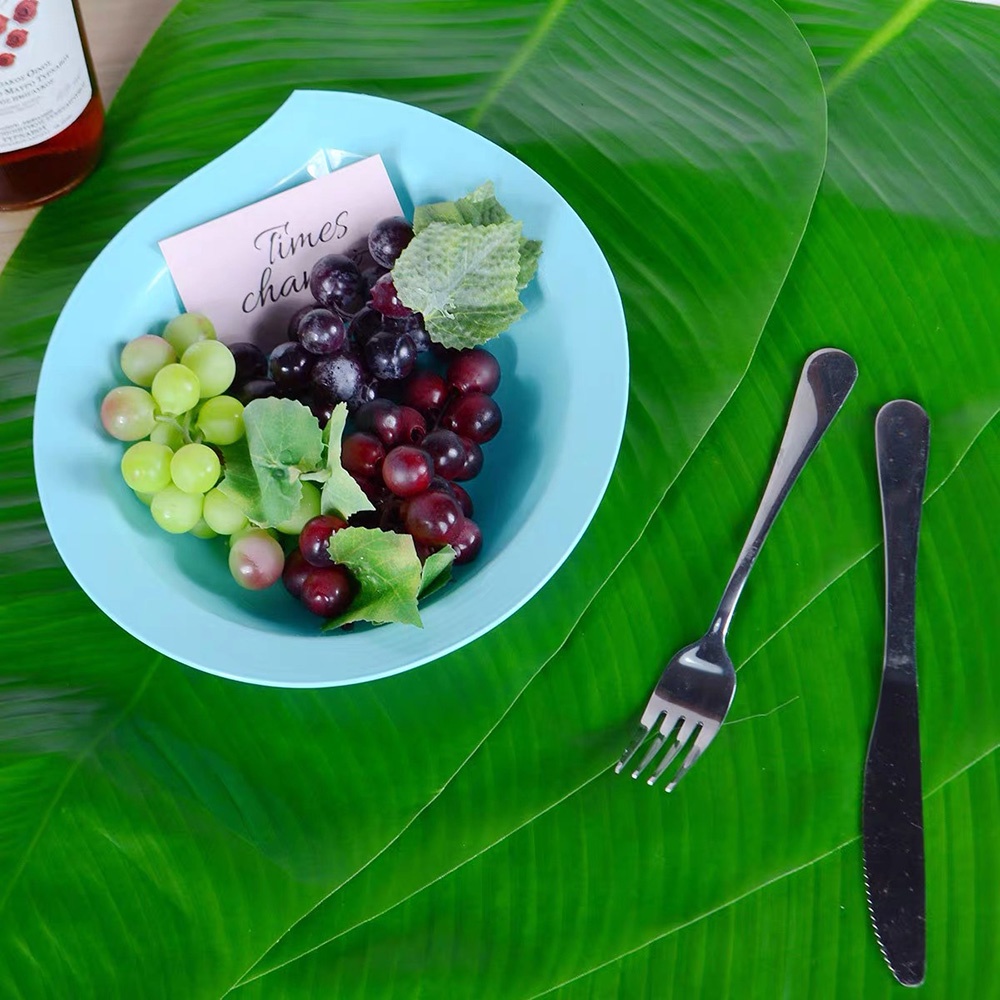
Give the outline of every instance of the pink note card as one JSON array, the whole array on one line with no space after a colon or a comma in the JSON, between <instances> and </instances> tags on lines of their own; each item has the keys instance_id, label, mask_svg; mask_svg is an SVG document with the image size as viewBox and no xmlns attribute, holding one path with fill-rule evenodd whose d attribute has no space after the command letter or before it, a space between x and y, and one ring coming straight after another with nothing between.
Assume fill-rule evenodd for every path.
<instances>
[{"instance_id":1,"label":"pink note card","mask_svg":"<svg viewBox=\"0 0 1000 1000\"><path fill-rule=\"evenodd\" d=\"M186 310L204 313L212 320L223 342L254 341L266 349L286 339L285 331L289 317L302 306L313 301L308 289L308 275L315 261L329 253L351 253L364 247L368 232L381 219L403 213L380 155L372 156L161 241L159 245Z\"/></svg>"}]
</instances>

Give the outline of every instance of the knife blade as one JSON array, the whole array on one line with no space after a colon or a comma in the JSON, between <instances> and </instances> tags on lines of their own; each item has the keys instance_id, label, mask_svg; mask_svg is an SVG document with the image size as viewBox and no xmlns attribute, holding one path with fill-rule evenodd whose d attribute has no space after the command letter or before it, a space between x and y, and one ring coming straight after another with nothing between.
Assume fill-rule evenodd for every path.
<instances>
[{"instance_id":1,"label":"knife blade","mask_svg":"<svg viewBox=\"0 0 1000 1000\"><path fill-rule=\"evenodd\" d=\"M885 542L885 642L881 688L864 771L862 830L864 870L867 898L877 941L893 975L902 985L919 986L925 977L925 873L915 637L915 601L918 539L929 442L929 420L923 408L907 400L896 400L883 406L876 417L876 449Z\"/></svg>"}]
</instances>

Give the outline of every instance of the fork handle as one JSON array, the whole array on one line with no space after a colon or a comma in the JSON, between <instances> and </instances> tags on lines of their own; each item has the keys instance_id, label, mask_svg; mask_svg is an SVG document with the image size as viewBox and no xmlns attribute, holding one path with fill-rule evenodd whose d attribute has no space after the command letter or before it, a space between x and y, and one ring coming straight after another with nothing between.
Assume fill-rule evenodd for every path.
<instances>
[{"instance_id":1,"label":"fork handle","mask_svg":"<svg viewBox=\"0 0 1000 1000\"><path fill-rule=\"evenodd\" d=\"M815 351L806 359L795 394L778 455L752 525L721 599L708 634L724 640L736 605L750 571L778 512L802 469L849 394L857 378L857 365L848 353L837 349L828 348Z\"/></svg>"}]
</instances>

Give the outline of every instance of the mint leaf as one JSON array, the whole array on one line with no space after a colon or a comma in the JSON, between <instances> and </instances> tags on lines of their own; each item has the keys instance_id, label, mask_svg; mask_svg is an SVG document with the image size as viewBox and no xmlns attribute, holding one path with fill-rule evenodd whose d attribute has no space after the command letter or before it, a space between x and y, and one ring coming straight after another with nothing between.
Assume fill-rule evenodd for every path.
<instances>
[{"instance_id":1,"label":"mint leaf","mask_svg":"<svg viewBox=\"0 0 1000 1000\"><path fill-rule=\"evenodd\" d=\"M423 598L435 592L448 583L451 577L451 570L456 554L455 549L449 545L445 545L439 550L428 556L423 565L418 598Z\"/></svg>"},{"instance_id":2,"label":"mint leaf","mask_svg":"<svg viewBox=\"0 0 1000 1000\"><path fill-rule=\"evenodd\" d=\"M267 398L251 401L244 410L247 448L256 478L259 495L258 510L264 516L259 523L269 526L277 525L291 517L300 502L302 491L300 480L302 473L317 469L323 462L323 438L318 422L309 409L297 401L288 399Z\"/></svg>"},{"instance_id":3,"label":"mint leaf","mask_svg":"<svg viewBox=\"0 0 1000 1000\"><path fill-rule=\"evenodd\" d=\"M414 238L401 254L392 271L393 280L400 298L408 307L423 314L425 325L432 339L446 347L461 348L476 346L503 332L525 310L517 296L517 281L520 271L521 223L512 221L489 225L431 223Z\"/></svg>"},{"instance_id":4,"label":"mint leaf","mask_svg":"<svg viewBox=\"0 0 1000 1000\"><path fill-rule=\"evenodd\" d=\"M520 245L519 271L516 284L519 291L524 289L531 281L537 270L542 250L542 241L529 239L522 237Z\"/></svg>"},{"instance_id":5,"label":"mint leaf","mask_svg":"<svg viewBox=\"0 0 1000 1000\"><path fill-rule=\"evenodd\" d=\"M231 445L222 448L224 476L217 488L238 506L251 521L258 525L262 525L266 519L261 506L260 489L245 438Z\"/></svg>"},{"instance_id":6,"label":"mint leaf","mask_svg":"<svg viewBox=\"0 0 1000 1000\"><path fill-rule=\"evenodd\" d=\"M348 414L346 403L340 403L335 408L323 432L323 440L327 448L327 462L326 475L321 494L321 511L325 514L333 513L346 520L353 514L363 510L374 510L374 506L354 479L341 465L342 438ZM317 475L307 478L321 478Z\"/></svg>"},{"instance_id":7,"label":"mint leaf","mask_svg":"<svg viewBox=\"0 0 1000 1000\"><path fill-rule=\"evenodd\" d=\"M330 538L329 552L332 559L348 568L359 582L359 591L347 612L324 623L323 630L327 631L350 622L364 620L376 623L400 622L423 627L417 607L417 598L421 583L421 565L411 536L372 528L348 527L334 533Z\"/></svg>"}]
</instances>

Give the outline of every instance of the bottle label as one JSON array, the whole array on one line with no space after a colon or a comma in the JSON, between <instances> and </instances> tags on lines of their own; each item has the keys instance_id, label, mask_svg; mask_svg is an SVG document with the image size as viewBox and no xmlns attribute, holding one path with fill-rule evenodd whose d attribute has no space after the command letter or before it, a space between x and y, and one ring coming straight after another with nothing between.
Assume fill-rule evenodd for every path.
<instances>
[{"instance_id":1,"label":"bottle label","mask_svg":"<svg viewBox=\"0 0 1000 1000\"><path fill-rule=\"evenodd\" d=\"M92 88L75 14L71 0L0 0L0 154L39 144L63 131L79 117L92 97Z\"/></svg>"}]
</instances>

